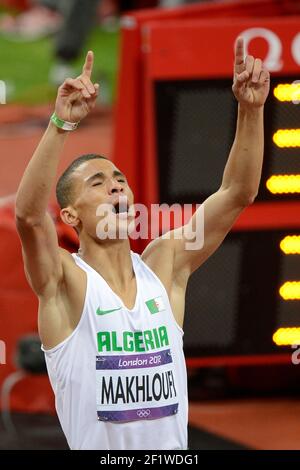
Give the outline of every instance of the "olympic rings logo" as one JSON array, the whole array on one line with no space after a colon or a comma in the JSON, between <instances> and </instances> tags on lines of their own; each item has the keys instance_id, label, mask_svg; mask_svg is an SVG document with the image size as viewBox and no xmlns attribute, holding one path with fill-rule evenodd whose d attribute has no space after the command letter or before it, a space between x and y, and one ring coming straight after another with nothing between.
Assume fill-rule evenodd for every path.
<instances>
[{"instance_id":1,"label":"olympic rings logo","mask_svg":"<svg viewBox=\"0 0 300 470\"><path fill-rule=\"evenodd\" d=\"M140 418L147 418L151 413L152 412L148 409L143 409L145 410L138 410L137 412L137 416Z\"/></svg>"},{"instance_id":2,"label":"olympic rings logo","mask_svg":"<svg viewBox=\"0 0 300 470\"><path fill-rule=\"evenodd\" d=\"M267 28L254 27L242 31L239 35L243 36L245 43L245 54L248 55L248 47L250 42L254 39L258 37L265 39L268 44L269 48L267 55L263 61L264 65L268 68L269 71L278 71L282 69L284 64L283 65L282 52L283 46L282 39L273 31ZM299 31L291 41L290 50L291 54L296 64L300 66L300 34Z\"/></svg>"}]
</instances>

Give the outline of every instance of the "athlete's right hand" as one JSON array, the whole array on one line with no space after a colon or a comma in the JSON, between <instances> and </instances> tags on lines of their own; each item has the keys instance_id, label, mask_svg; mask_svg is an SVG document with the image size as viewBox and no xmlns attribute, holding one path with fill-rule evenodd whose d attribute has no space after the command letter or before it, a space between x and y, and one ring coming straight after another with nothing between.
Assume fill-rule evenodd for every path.
<instances>
[{"instance_id":1,"label":"athlete's right hand","mask_svg":"<svg viewBox=\"0 0 300 470\"><path fill-rule=\"evenodd\" d=\"M95 105L99 90L99 85L91 83L91 76L93 68L94 56L92 51L88 51L81 75L75 79L69 78L65 80L63 84L59 87L55 107L55 113L61 120L72 122L78 122L85 118L90 111Z\"/></svg>"}]
</instances>

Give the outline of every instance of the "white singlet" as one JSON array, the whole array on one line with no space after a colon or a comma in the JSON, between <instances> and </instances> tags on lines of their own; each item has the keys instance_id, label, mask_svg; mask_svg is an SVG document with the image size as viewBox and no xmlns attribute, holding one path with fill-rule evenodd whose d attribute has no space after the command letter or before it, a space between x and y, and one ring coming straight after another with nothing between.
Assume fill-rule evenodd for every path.
<instances>
[{"instance_id":1,"label":"white singlet","mask_svg":"<svg viewBox=\"0 0 300 470\"><path fill-rule=\"evenodd\" d=\"M82 316L76 328L70 336L57 346L49 350L44 349L49 377L56 399L56 408L61 425L71 449L120 450L150 449L154 450L187 449L187 422L188 416L187 377L182 340L183 332L174 319L167 293L162 283L150 268L143 262L138 254L131 252L131 256L137 284L137 293L134 307L130 311L112 290L100 274L74 253L72 254L77 265L87 273L87 288Z\"/></svg>"}]
</instances>

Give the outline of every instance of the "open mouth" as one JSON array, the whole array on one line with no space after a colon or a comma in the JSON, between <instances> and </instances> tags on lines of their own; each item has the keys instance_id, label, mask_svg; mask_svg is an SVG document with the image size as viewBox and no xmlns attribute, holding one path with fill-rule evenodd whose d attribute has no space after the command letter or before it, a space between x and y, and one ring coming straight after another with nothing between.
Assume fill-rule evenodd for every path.
<instances>
[{"instance_id":1,"label":"open mouth","mask_svg":"<svg viewBox=\"0 0 300 470\"><path fill-rule=\"evenodd\" d=\"M125 201L121 201L123 202L118 202L115 204L114 205L114 209L116 214L124 213L128 213L129 207L128 203Z\"/></svg>"}]
</instances>

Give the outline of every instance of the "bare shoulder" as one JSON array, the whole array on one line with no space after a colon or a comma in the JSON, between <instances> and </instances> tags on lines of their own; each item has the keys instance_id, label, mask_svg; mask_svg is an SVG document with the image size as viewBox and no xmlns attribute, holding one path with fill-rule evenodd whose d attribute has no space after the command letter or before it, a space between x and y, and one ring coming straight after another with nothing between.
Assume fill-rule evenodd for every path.
<instances>
[{"instance_id":1,"label":"bare shoulder","mask_svg":"<svg viewBox=\"0 0 300 470\"><path fill-rule=\"evenodd\" d=\"M39 330L42 341L47 350L52 348L68 337L74 331L80 320L83 309L87 283L87 275L76 263L71 253L59 246L59 254L63 268L63 278L56 291L55 297L48 298L44 297L39 298Z\"/></svg>"},{"instance_id":2,"label":"bare shoulder","mask_svg":"<svg viewBox=\"0 0 300 470\"><path fill-rule=\"evenodd\" d=\"M179 250L177 249L179 241L174 236L174 231L168 233L163 237L158 238L149 243L142 255L142 259L154 272L159 278L164 285L172 304L172 299L176 298L176 302L178 302L178 297L184 297L190 272L186 269L177 269L178 263L176 259ZM173 310L175 308L173 304Z\"/></svg>"},{"instance_id":3,"label":"bare shoulder","mask_svg":"<svg viewBox=\"0 0 300 470\"><path fill-rule=\"evenodd\" d=\"M62 263L67 266L70 265L68 266L76 265L74 258L71 253L67 250L61 247L59 247L59 252Z\"/></svg>"},{"instance_id":4,"label":"bare shoulder","mask_svg":"<svg viewBox=\"0 0 300 470\"><path fill-rule=\"evenodd\" d=\"M87 276L85 271L77 265L74 258L71 253L64 249L59 246L59 250L63 268L63 281L61 289L63 295L67 300L73 311L75 306L81 305L83 299L85 295L87 280Z\"/></svg>"},{"instance_id":5,"label":"bare shoulder","mask_svg":"<svg viewBox=\"0 0 300 470\"><path fill-rule=\"evenodd\" d=\"M182 272L176 272L175 265L176 267L176 246L177 240L171 237L167 238L160 237L150 242L142 254L142 259L152 271L156 274L163 284L167 292L175 319L178 325L182 328L183 324L184 314L185 296L188 279L188 272L180 271Z\"/></svg>"},{"instance_id":6,"label":"bare shoulder","mask_svg":"<svg viewBox=\"0 0 300 470\"><path fill-rule=\"evenodd\" d=\"M173 275L174 255L174 251L173 240L163 239L161 236L148 244L141 256L142 259L147 265L159 278L170 295L172 281Z\"/></svg>"},{"instance_id":7,"label":"bare shoulder","mask_svg":"<svg viewBox=\"0 0 300 470\"><path fill-rule=\"evenodd\" d=\"M155 273L162 281L167 289L169 294L171 289L175 284L185 288L190 274L190 270L181 268L180 270L176 269L178 264L176 258L180 252L177 248L180 241L174 238L174 231L168 233L163 237L158 238L149 243L142 255L143 260Z\"/></svg>"},{"instance_id":8,"label":"bare shoulder","mask_svg":"<svg viewBox=\"0 0 300 470\"><path fill-rule=\"evenodd\" d=\"M72 275L83 276L84 278L84 272L76 263L74 258L71 253L67 250L61 247L59 247L59 253L63 268L64 275L65 279L65 281L68 281L68 279L72 279Z\"/></svg>"}]
</instances>

